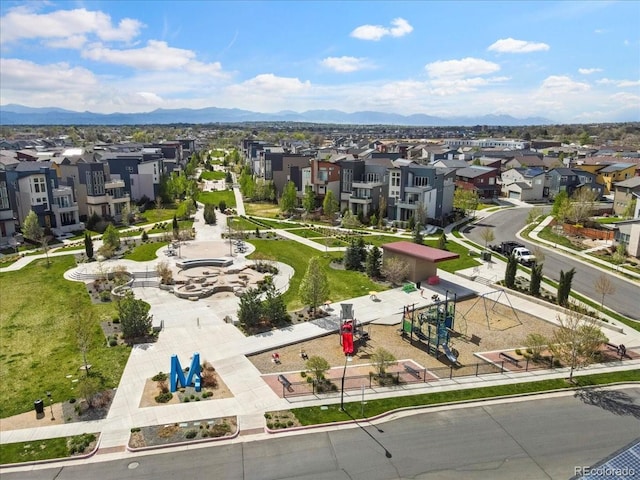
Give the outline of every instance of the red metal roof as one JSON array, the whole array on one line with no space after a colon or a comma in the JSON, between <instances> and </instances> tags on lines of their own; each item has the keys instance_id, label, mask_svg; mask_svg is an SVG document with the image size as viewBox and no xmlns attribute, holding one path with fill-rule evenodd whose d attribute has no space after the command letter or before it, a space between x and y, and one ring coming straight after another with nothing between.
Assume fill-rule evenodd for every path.
<instances>
[{"instance_id":1,"label":"red metal roof","mask_svg":"<svg viewBox=\"0 0 640 480\"><path fill-rule=\"evenodd\" d=\"M399 253L420 259L430 261L435 263L448 260L459 258L459 254L438 249L405 241L395 242L381 245L383 250L388 250L395 253Z\"/></svg>"}]
</instances>

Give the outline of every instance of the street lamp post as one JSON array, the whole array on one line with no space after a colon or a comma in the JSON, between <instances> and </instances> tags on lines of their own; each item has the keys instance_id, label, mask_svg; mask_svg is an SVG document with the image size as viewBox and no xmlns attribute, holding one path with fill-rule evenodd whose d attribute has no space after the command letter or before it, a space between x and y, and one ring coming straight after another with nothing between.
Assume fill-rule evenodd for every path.
<instances>
[{"instance_id":1,"label":"street lamp post","mask_svg":"<svg viewBox=\"0 0 640 480\"><path fill-rule=\"evenodd\" d=\"M341 380L341 391L340 410L344 412L344 393L345 379L346 373L347 363L352 361L352 357L347 355L345 359L345 363L344 365L343 372Z\"/></svg>"},{"instance_id":2,"label":"street lamp post","mask_svg":"<svg viewBox=\"0 0 640 480\"><path fill-rule=\"evenodd\" d=\"M51 419L53 421L55 420L52 405L52 395L50 391L47 391L46 393L49 400L50 405Z\"/></svg>"}]
</instances>

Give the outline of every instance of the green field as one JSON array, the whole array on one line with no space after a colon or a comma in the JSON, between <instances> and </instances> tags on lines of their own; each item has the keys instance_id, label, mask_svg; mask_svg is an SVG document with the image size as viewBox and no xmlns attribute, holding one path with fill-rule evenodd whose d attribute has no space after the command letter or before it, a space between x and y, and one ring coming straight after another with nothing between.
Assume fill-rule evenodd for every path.
<instances>
[{"instance_id":1,"label":"green field","mask_svg":"<svg viewBox=\"0 0 640 480\"><path fill-rule=\"evenodd\" d=\"M231 190L220 190L222 191L206 192L200 192L198 196L198 201L205 204L210 204L219 205L220 201L225 201L227 208L235 208L236 204L234 192Z\"/></svg>"},{"instance_id":2,"label":"green field","mask_svg":"<svg viewBox=\"0 0 640 480\"><path fill-rule=\"evenodd\" d=\"M134 248L131 252L124 255L125 259L142 262L147 261L155 260L157 257L156 253L158 249L162 248L168 244L168 242L154 242L152 243L144 243Z\"/></svg>"},{"instance_id":3,"label":"green field","mask_svg":"<svg viewBox=\"0 0 640 480\"><path fill-rule=\"evenodd\" d=\"M275 220L269 220L261 218L256 220L262 224L267 225L275 229L283 229L288 230L294 228L300 228L294 223L282 222Z\"/></svg>"},{"instance_id":4,"label":"green field","mask_svg":"<svg viewBox=\"0 0 640 480\"><path fill-rule=\"evenodd\" d=\"M264 203L244 202L245 211L247 215L263 217L274 218L281 213L281 211L278 205L273 203Z\"/></svg>"},{"instance_id":5,"label":"green field","mask_svg":"<svg viewBox=\"0 0 640 480\"><path fill-rule=\"evenodd\" d=\"M297 235L301 237L306 238L318 237L320 234L318 231L310 229L304 228L297 228L291 229L292 228L288 229L288 231L293 234Z\"/></svg>"},{"instance_id":6,"label":"green field","mask_svg":"<svg viewBox=\"0 0 640 480\"><path fill-rule=\"evenodd\" d=\"M261 229L265 228L253 222L249 219L241 217L227 217L227 225L231 224L231 227L236 230L248 230L255 231L256 228Z\"/></svg>"},{"instance_id":7,"label":"green field","mask_svg":"<svg viewBox=\"0 0 640 480\"><path fill-rule=\"evenodd\" d=\"M203 171L201 175L201 179L204 180L211 180L209 181L218 180L224 180L226 176L225 172L221 171Z\"/></svg>"},{"instance_id":8,"label":"green field","mask_svg":"<svg viewBox=\"0 0 640 480\"><path fill-rule=\"evenodd\" d=\"M0 360L0 418L32 410L34 400L41 398L50 390L55 400L66 400L77 395L72 388L75 384L66 375L78 378L81 373L82 357L76 345L75 336L68 324L77 302L94 311L99 319L112 319L116 307L111 303L91 305L85 285L79 282L71 282L63 279L63 272L75 265L73 256L51 257L51 264L48 268L44 259L37 260L17 271L0 273L0 336L2 343ZM101 329L96 327L91 351L88 355L88 360L92 365L92 373L100 377L105 388L112 388L117 386L130 351L127 346L108 347Z\"/></svg>"},{"instance_id":9,"label":"green field","mask_svg":"<svg viewBox=\"0 0 640 480\"><path fill-rule=\"evenodd\" d=\"M2 464L20 463L37 461L70 457L72 455L69 448L69 443L88 445L98 436L94 434L84 434L73 437L62 437L24 442L5 444L0 444L0 458Z\"/></svg>"},{"instance_id":10,"label":"green field","mask_svg":"<svg viewBox=\"0 0 640 480\"><path fill-rule=\"evenodd\" d=\"M156 223L165 221L172 220L176 212L176 208L162 208L158 209L154 207L155 208L148 208L145 212L140 215L145 218L147 223Z\"/></svg>"},{"instance_id":11,"label":"green field","mask_svg":"<svg viewBox=\"0 0 640 480\"><path fill-rule=\"evenodd\" d=\"M248 241L255 245L258 252L269 256L294 268L295 273L290 282L290 287L282 297L287 305L288 310L297 310L303 306L299 298L298 292L300 283L306 271L309 259L315 256L319 257L321 267L327 272L330 288L330 299L334 302L365 295L371 290L382 291L388 288L369 279L364 273L351 271L333 269L329 265L332 259L342 257L342 252L331 252L327 254L290 240L253 240Z\"/></svg>"}]
</instances>

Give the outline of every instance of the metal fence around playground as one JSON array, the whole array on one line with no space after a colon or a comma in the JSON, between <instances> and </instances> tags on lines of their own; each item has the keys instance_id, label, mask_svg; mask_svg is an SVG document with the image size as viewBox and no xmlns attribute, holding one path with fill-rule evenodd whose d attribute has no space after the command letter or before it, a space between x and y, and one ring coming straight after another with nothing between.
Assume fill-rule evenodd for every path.
<instances>
[{"instance_id":1,"label":"metal fence around playground","mask_svg":"<svg viewBox=\"0 0 640 480\"><path fill-rule=\"evenodd\" d=\"M400 387L404 385L427 384L442 380L493 374L518 373L544 369L552 369L559 367L552 357L544 358L541 362L519 361L516 365L511 357L495 362L482 362L461 366L447 366L432 368L416 368L407 364L399 364L394 372L387 372L381 382L375 373L371 372L367 375L344 375L344 391L362 390L362 388L371 389ZM306 381L291 381L284 375L279 375L278 379L281 385L283 398L300 396L334 394L342 390L342 377L333 377L319 385L309 376Z\"/></svg>"}]
</instances>

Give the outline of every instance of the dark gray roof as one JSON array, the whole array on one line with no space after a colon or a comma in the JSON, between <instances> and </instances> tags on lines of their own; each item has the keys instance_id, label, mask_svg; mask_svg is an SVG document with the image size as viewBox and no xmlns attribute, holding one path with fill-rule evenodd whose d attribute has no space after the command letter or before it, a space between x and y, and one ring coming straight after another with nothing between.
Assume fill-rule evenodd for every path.
<instances>
[{"instance_id":1,"label":"dark gray roof","mask_svg":"<svg viewBox=\"0 0 640 480\"><path fill-rule=\"evenodd\" d=\"M615 163L610 165L609 165L601 170L600 171L599 173L609 173L618 171L623 170L636 165L632 163Z\"/></svg>"},{"instance_id":2,"label":"dark gray roof","mask_svg":"<svg viewBox=\"0 0 640 480\"><path fill-rule=\"evenodd\" d=\"M30 162L24 161L16 166L15 171L22 172L37 172L44 168L51 168L52 164L51 162Z\"/></svg>"},{"instance_id":3,"label":"dark gray roof","mask_svg":"<svg viewBox=\"0 0 640 480\"><path fill-rule=\"evenodd\" d=\"M469 166L469 167L458 169L455 174L460 177L471 178L475 178L484 175L488 173L497 171L496 168L480 166Z\"/></svg>"},{"instance_id":4,"label":"dark gray roof","mask_svg":"<svg viewBox=\"0 0 640 480\"><path fill-rule=\"evenodd\" d=\"M631 188L635 188L640 187L640 176L634 176L623 181L614 183L615 188L616 187Z\"/></svg>"}]
</instances>

